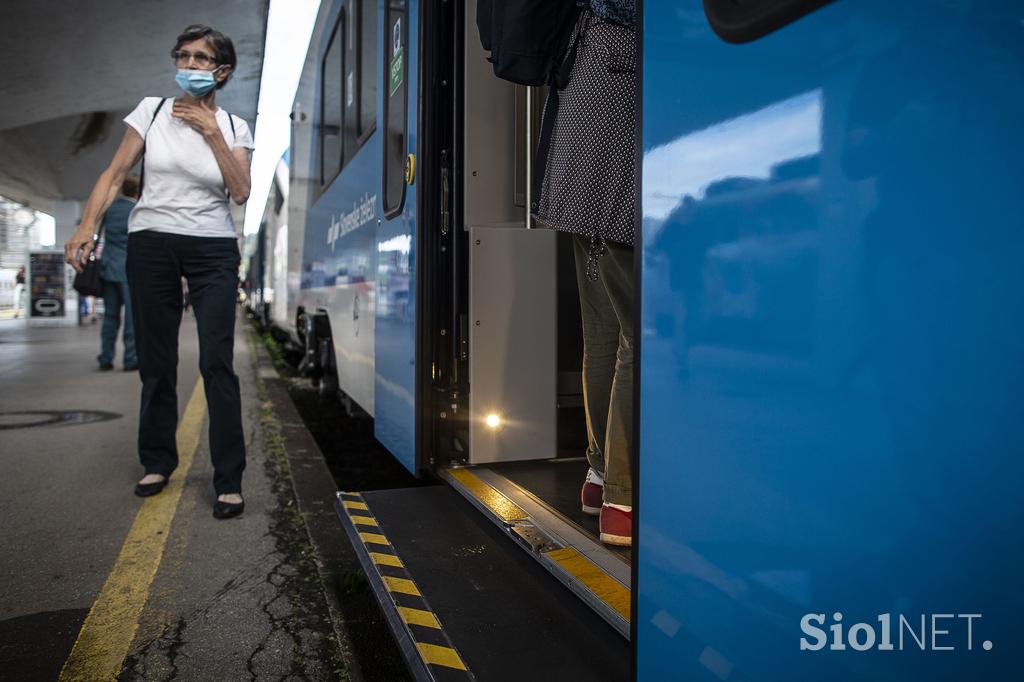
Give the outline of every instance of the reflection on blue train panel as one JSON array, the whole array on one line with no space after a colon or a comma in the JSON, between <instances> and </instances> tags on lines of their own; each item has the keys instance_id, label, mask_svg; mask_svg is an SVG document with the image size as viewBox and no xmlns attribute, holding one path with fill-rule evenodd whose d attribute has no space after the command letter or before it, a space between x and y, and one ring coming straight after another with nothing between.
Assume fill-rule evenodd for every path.
<instances>
[{"instance_id":1,"label":"reflection on blue train panel","mask_svg":"<svg viewBox=\"0 0 1024 682\"><path fill-rule=\"evenodd\" d=\"M1024 591L1020 587L1024 422L1021 418L1024 369L1024 4L1008 1L911 3L835 2L752 43L728 45L710 30L700 0L645 3L643 312L637 674L646 679L823 680L1004 680L1019 674Z\"/></svg>"}]
</instances>

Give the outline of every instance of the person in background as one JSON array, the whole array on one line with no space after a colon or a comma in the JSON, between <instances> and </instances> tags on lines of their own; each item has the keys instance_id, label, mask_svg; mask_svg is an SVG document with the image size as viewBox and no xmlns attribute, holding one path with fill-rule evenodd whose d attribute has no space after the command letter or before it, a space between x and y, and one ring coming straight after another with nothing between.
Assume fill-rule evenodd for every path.
<instances>
[{"instance_id":1,"label":"person in background","mask_svg":"<svg viewBox=\"0 0 1024 682\"><path fill-rule=\"evenodd\" d=\"M101 352L97 358L100 371L112 370L114 365L116 338L122 318L121 310L123 305L124 310L122 339L124 347L123 354L123 371L134 371L138 369L135 345L131 303L127 281L126 264L128 237L128 218L135 206L139 195L139 178L133 175L127 177L121 186L121 192L106 211L103 220L103 252L101 260L101 277L104 283L104 314L101 332Z\"/></svg>"},{"instance_id":2,"label":"person in background","mask_svg":"<svg viewBox=\"0 0 1024 682\"><path fill-rule=\"evenodd\" d=\"M95 298L91 296L79 296L79 307L80 319L83 324L86 320L87 321L93 324L96 322Z\"/></svg>"},{"instance_id":3,"label":"person in background","mask_svg":"<svg viewBox=\"0 0 1024 682\"><path fill-rule=\"evenodd\" d=\"M20 266L16 275L14 293L14 304L15 312L14 317L18 318L23 308L23 301L26 284L26 271L24 266Z\"/></svg>"},{"instance_id":4,"label":"person in background","mask_svg":"<svg viewBox=\"0 0 1024 682\"><path fill-rule=\"evenodd\" d=\"M142 388L137 449L146 474L136 484L134 493L142 498L160 493L179 464L176 440L178 339L182 313L181 276L188 278L198 331L199 363L209 414L209 441L216 498L212 514L221 520L239 515L244 509L241 487L246 457L239 381L233 367L236 308L236 285L240 260L236 227L228 203L245 204L251 191L250 154L254 143L247 123L216 105L216 92L227 84L238 62L231 38L205 25L191 25L178 36L170 55L182 93L178 98L145 97L125 121L128 128L108 168L100 176L86 204L80 229L65 243L65 259L79 272L93 250L92 233L133 166L143 160L141 197L128 219L127 271Z\"/></svg>"},{"instance_id":5,"label":"person in background","mask_svg":"<svg viewBox=\"0 0 1024 682\"><path fill-rule=\"evenodd\" d=\"M183 310L188 313L191 309L191 304L190 300L189 295L188 283L186 278L182 277L181 280L182 292Z\"/></svg>"},{"instance_id":6,"label":"person in background","mask_svg":"<svg viewBox=\"0 0 1024 682\"><path fill-rule=\"evenodd\" d=\"M611 545L632 545L633 350L634 249L639 202L636 165L639 135L636 13L634 0L577 0L583 10L573 36L575 53L567 85L560 92L557 114L545 109L543 125L552 131L545 157L536 159L541 173L539 198L532 208L537 220L556 230L572 232L583 325L583 388L588 437L587 455L590 466L581 490L582 512L599 517L600 540Z\"/></svg>"}]
</instances>

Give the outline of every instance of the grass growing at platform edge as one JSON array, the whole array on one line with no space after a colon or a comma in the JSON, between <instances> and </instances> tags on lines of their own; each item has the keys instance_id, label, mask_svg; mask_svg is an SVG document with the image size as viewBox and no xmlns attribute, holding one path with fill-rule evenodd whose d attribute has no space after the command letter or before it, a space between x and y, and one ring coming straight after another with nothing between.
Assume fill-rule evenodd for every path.
<instances>
[{"instance_id":1,"label":"grass growing at platform edge","mask_svg":"<svg viewBox=\"0 0 1024 682\"><path fill-rule=\"evenodd\" d=\"M305 425L316 441L339 489L357 490L357 483L372 481L380 487L396 487L409 484L394 482L398 480L416 482L373 437L372 419L347 416L339 400L320 395L307 378L301 376L291 361L299 361L294 353L289 354L270 334L261 331L253 320L251 342L264 344L287 391ZM406 665L354 552L349 550L343 558L348 570L340 566L338 574L325 589L336 592L348 641L342 643L345 657L354 657L364 679L400 682L410 679ZM268 414L268 450L274 450L287 460L283 439L263 382L258 378L262 414ZM351 438L356 431L361 435Z\"/></svg>"},{"instance_id":2,"label":"grass growing at platform edge","mask_svg":"<svg viewBox=\"0 0 1024 682\"><path fill-rule=\"evenodd\" d=\"M339 490L366 491L418 486L437 483L417 478L408 472L374 436L373 419L364 413L347 415L340 400L334 397L322 396L309 379L300 375L292 361L298 360L295 354L290 354L268 333L260 331L255 320L252 329L268 351L280 376L286 380L289 394L304 423L318 445Z\"/></svg>"},{"instance_id":3,"label":"grass growing at platform edge","mask_svg":"<svg viewBox=\"0 0 1024 682\"><path fill-rule=\"evenodd\" d=\"M271 617L276 629L284 630L293 642L293 657L291 674L299 679L308 679L307 672L310 667L332 672L338 680L348 681L350 677L324 601L324 587L320 580L315 552L305 532L295 532L305 527L294 496L289 466L279 422L268 398L265 384L256 371L256 383L259 401L259 420L261 427L265 457L264 466L278 505L271 513L270 535L274 538L277 549L297 571L291 574L279 573L276 577L282 580L281 591L287 594L292 605L290 617L278 619ZM300 635L304 631L313 632L318 637L316 661L306 660ZM257 365L255 353L252 364Z\"/></svg>"}]
</instances>

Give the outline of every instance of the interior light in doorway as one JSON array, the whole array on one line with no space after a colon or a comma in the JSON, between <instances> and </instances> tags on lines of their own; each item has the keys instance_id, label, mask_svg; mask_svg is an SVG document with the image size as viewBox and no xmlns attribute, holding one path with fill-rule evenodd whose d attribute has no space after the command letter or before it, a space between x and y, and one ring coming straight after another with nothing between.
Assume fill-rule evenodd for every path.
<instances>
[{"instance_id":1,"label":"interior light in doorway","mask_svg":"<svg viewBox=\"0 0 1024 682\"><path fill-rule=\"evenodd\" d=\"M505 424L504 414L497 412L492 412L486 416L485 421L488 428L493 431L498 431L502 430Z\"/></svg>"}]
</instances>

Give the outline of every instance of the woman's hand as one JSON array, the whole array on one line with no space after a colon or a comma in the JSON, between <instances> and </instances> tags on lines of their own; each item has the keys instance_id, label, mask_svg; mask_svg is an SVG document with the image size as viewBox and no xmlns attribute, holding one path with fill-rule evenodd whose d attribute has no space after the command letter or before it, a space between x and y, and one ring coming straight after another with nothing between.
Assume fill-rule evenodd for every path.
<instances>
[{"instance_id":1,"label":"woman's hand","mask_svg":"<svg viewBox=\"0 0 1024 682\"><path fill-rule=\"evenodd\" d=\"M64 249L66 262L72 266L76 272L82 272L85 264L88 260L89 255L95 247L94 236L92 231L84 230L83 227L79 227L68 241L64 244Z\"/></svg>"},{"instance_id":2,"label":"woman's hand","mask_svg":"<svg viewBox=\"0 0 1024 682\"><path fill-rule=\"evenodd\" d=\"M122 141L109 166L100 176L87 201L81 219L81 224L64 246L66 262L72 266L77 272L81 272L95 246L93 232L101 223L103 215L115 198L128 172L140 159L144 150L144 140L134 128L129 127L125 132Z\"/></svg>"},{"instance_id":3,"label":"woman's hand","mask_svg":"<svg viewBox=\"0 0 1024 682\"><path fill-rule=\"evenodd\" d=\"M185 102L180 100L174 100L171 115L184 122L197 132L206 137L216 134L222 134L216 120L214 111L199 104Z\"/></svg>"}]
</instances>

